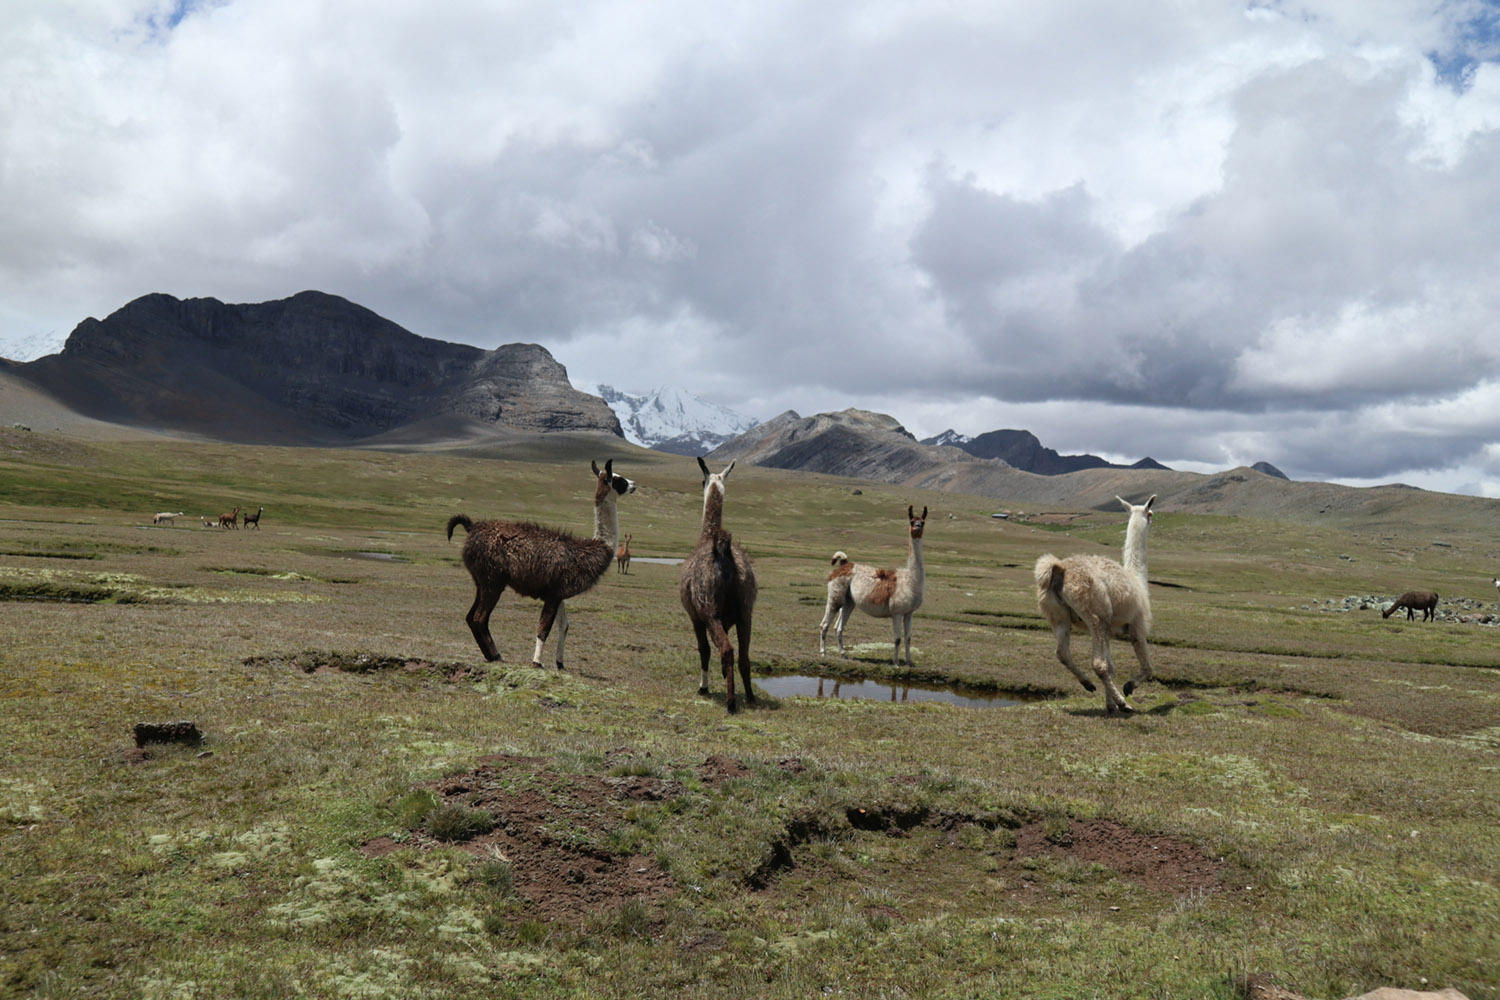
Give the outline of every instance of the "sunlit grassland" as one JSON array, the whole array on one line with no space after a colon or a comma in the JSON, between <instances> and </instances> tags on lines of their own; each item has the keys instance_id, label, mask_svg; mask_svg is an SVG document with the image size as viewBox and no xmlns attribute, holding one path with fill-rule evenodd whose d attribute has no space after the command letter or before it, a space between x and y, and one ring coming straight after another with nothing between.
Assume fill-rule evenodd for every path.
<instances>
[{"instance_id":1,"label":"sunlit grassland","mask_svg":"<svg viewBox=\"0 0 1500 1000\"><path fill-rule=\"evenodd\" d=\"M1313 997L1344 997L1383 984L1453 986L1473 997L1500 997L1500 629L1314 610L1323 599L1424 588L1494 603L1491 525L1412 526L1409 536L1343 522L1309 526L1159 511L1151 532L1157 682L1137 692L1135 717L1111 720L1056 662L1031 590L1031 567L1041 552L1119 552L1124 511L1098 511L1060 531L989 517L1020 505L740 466L731 474L725 523L755 559L760 583L752 655L758 672L840 672L1049 696L1010 710L762 697L757 706L728 717L718 676L703 699L691 632L676 595L676 566L639 562L572 602L566 673L528 667L538 605L506 594L492 626L506 663L484 667L463 619L473 588L442 528L451 514L530 519L589 533L592 457L639 481L619 509L636 557L681 557L696 537L702 499L695 462L600 441L562 437L478 456L149 443L96 446L0 431L0 785L0 993L101 997L815 996L1232 997L1234 976L1263 971ZM608 834L576 832L587 844L648 855L671 877L674 893L648 907L539 921L480 860L457 846L417 847L411 792L499 752L543 758L556 773L650 773L680 783L681 796L635 804ZM890 666L890 623L855 615L846 636L862 650L848 661L816 655L828 559L835 549L888 566L904 562L906 504L927 505L927 599L914 624L915 668ZM1196 845L1225 866L1216 890L1173 894L1071 858L1013 858L1017 824L1099 818ZM400 670L304 672L287 661L301 651L470 664L479 679ZM133 723L193 719L207 742L131 755ZM260 531L203 529L196 518L265 505ZM710 787L693 770L712 754L743 761L747 775ZM906 829L859 829L845 818L860 811L930 817ZM360 845L392 835L401 849L373 858ZM151 527L155 510L184 510L175 527ZM1118 669L1134 672L1129 646L1115 644Z\"/></svg>"}]
</instances>

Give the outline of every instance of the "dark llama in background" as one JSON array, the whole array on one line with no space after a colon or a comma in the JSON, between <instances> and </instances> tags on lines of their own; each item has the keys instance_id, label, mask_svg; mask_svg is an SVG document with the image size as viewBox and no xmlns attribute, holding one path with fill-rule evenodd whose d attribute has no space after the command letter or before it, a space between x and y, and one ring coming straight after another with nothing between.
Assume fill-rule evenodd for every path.
<instances>
[{"instance_id":1,"label":"dark llama in background","mask_svg":"<svg viewBox=\"0 0 1500 1000\"><path fill-rule=\"evenodd\" d=\"M461 556L474 581L477 595L465 618L486 660L502 660L489 628L490 615L506 587L543 602L532 665L542 667L542 647L556 622L558 631L555 665L564 670L564 647L568 626L565 600L590 589L607 570L614 558L618 538L617 497L636 491L635 483L612 472L612 459L602 469L591 463L596 480L594 499L595 534L586 539L530 522L488 520L475 522L462 513L451 517L446 527L449 541L456 526L462 525L468 534Z\"/></svg>"},{"instance_id":2,"label":"dark llama in background","mask_svg":"<svg viewBox=\"0 0 1500 1000\"><path fill-rule=\"evenodd\" d=\"M1070 656L1069 640L1072 627L1083 625L1091 635L1093 669L1104 685L1107 713L1134 711L1126 698L1137 685L1153 678L1147 643L1152 621L1147 576L1147 539L1155 494L1142 505L1135 505L1116 497L1129 513L1122 563L1099 555L1081 554L1059 559L1049 553L1038 558L1034 572L1039 610L1054 629L1057 659L1092 693L1096 687ZM1139 675L1125 685L1123 695L1115 683L1109 646L1111 635L1130 640L1140 663Z\"/></svg>"},{"instance_id":3,"label":"dark llama in background","mask_svg":"<svg viewBox=\"0 0 1500 1000\"><path fill-rule=\"evenodd\" d=\"M258 529L259 521L265 507L261 506L253 516L247 512L243 516L243 524L246 529L253 527Z\"/></svg>"},{"instance_id":4,"label":"dark llama in background","mask_svg":"<svg viewBox=\"0 0 1500 1000\"><path fill-rule=\"evenodd\" d=\"M1413 620L1415 611L1422 611L1422 622L1435 618L1435 611L1439 598L1437 593L1425 591L1410 591L1404 593L1394 601L1390 607L1382 611L1382 618L1389 618L1392 613L1402 608L1406 608L1408 620Z\"/></svg>"},{"instance_id":5,"label":"dark llama in background","mask_svg":"<svg viewBox=\"0 0 1500 1000\"><path fill-rule=\"evenodd\" d=\"M710 641L719 654L726 687L726 708L731 714L738 710L734 676L734 653L727 630L736 629L739 648L739 669L747 702L756 702L751 681L749 658L753 610L758 591L752 562L722 526L725 480L735 465L733 461L720 473L712 474L701 457L697 458L704 484L703 519L698 543L682 565L679 576L679 597L691 621L697 642L702 677L698 694L708 695Z\"/></svg>"}]
</instances>

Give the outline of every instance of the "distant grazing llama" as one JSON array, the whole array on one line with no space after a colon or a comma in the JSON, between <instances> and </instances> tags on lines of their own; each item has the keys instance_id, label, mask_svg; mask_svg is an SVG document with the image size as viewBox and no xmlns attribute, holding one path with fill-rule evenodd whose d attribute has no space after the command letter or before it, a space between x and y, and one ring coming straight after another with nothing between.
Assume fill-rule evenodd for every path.
<instances>
[{"instance_id":1,"label":"distant grazing llama","mask_svg":"<svg viewBox=\"0 0 1500 1000\"><path fill-rule=\"evenodd\" d=\"M592 462L596 483L594 498L595 535L586 539L528 522L485 520L476 523L462 513L451 517L446 527L450 542L455 527L462 524L468 534L461 556L476 585L476 597L465 618L486 660L502 660L489 628L490 615L507 585L523 596L543 601L532 664L541 668L543 645L556 621L558 632L555 663L558 669L564 669L564 646L568 628L565 600L589 590L607 570L613 558L618 537L617 497L637 490L634 482L613 473L611 459L602 470Z\"/></svg>"},{"instance_id":2,"label":"distant grazing llama","mask_svg":"<svg viewBox=\"0 0 1500 1000\"><path fill-rule=\"evenodd\" d=\"M1412 591L1404 593L1394 601L1390 607L1382 611L1382 618L1389 618L1392 613L1402 608L1406 608L1408 620L1413 620L1415 611L1422 611L1422 622L1435 618L1435 611L1439 598L1437 593L1422 591Z\"/></svg>"},{"instance_id":3,"label":"distant grazing llama","mask_svg":"<svg viewBox=\"0 0 1500 1000\"><path fill-rule=\"evenodd\" d=\"M259 521L265 507L261 506L254 515L250 515L247 511L243 516L243 524L246 529L253 527L258 529Z\"/></svg>"},{"instance_id":4,"label":"distant grazing llama","mask_svg":"<svg viewBox=\"0 0 1500 1000\"><path fill-rule=\"evenodd\" d=\"M703 515L700 538L679 572L679 597L691 621L697 641L702 674L699 695L708 695L710 640L719 653L726 690L726 708L731 714L738 710L734 674L734 650L727 635L730 628L736 629L739 649L739 669L747 703L755 703L751 679L749 654L753 610L758 590L752 562L721 525L725 492L724 481L735 466L733 461L721 473L712 474L701 457L697 460L703 475L704 492Z\"/></svg>"},{"instance_id":5,"label":"distant grazing llama","mask_svg":"<svg viewBox=\"0 0 1500 1000\"><path fill-rule=\"evenodd\" d=\"M630 543L633 535L627 534L624 540L619 546L616 551L617 568L619 572L628 573L631 556L630 549Z\"/></svg>"},{"instance_id":6,"label":"distant grazing llama","mask_svg":"<svg viewBox=\"0 0 1500 1000\"><path fill-rule=\"evenodd\" d=\"M913 614L921 606L924 596L925 572L922 551L922 539L928 512L926 506L918 517L908 505L909 553L906 567L897 570L883 569L851 562L843 552L836 552L832 559L833 568L827 581L827 602L819 636L820 656L825 652L827 629L837 618L836 633L840 655L847 656L843 639L845 626L855 608L877 618L891 618L893 625L893 665L900 665L904 632L907 666L912 665L911 633Z\"/></svg>"},{"instance_id":7,"label":"distant grazing llama","mask_svg":"<svg viewBox=\"0 0 1500 1000\"><path fill-rule=\"evenodd\" d=\"M230 513L219 514L218 523L221 528L238 528L237 520L239 509L237 505Z\"/></svg>"},{"instance_id":8,"label":"distant grazing llama","mask_svg":"<svg viewBox=\"0 0 1500 1000\"><path fill-rule=\"evenodd\" d=\"M1147 643L1152 621L1147 576L1147 539L1155 494L1143 504L1135 505L1116 497L1129 512L1122 563L1099 555L1085 554L1059 559L1049 553L1038 558L1034 572L1039 610L1054 629L1057 657L1090 693L1097 690L1084 671L1071 660L1069 649L1070 630L1075 626L1084 625L1091 634L1093 670L1103 682L1108 713L1134 711L1124 697L1153 676ZM1124 686L1124 694L1116 687L1109 647L1111 635L1131 641L1140 665L1139 675Z\"/></svg>"},{"instance_id":9,"label":"distant grazing llama","mask_svg":"<svg viewBox=\"0 0 1500 1000\"><path fill-rule=\"evenodd\" d=\"M183 512L159 512L153 515L152 521L153 525L159 525L165 523L170 523L175 524L175 518L178 516L183 516Z\"/></svg>"}]
</instances>

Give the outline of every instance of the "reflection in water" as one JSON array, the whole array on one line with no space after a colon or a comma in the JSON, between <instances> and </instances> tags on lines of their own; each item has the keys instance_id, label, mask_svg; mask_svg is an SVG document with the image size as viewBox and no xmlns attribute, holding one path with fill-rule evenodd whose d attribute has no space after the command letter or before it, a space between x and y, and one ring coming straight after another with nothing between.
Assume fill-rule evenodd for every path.
<instances>
[{"instance_id":1,"label":"reflection in water","mask_svg":"<svg viewBox=\"0 0 1500 1000\"><path fill-rule=\"evenodd\" d=\"M932 701L965 707L987 708L1017 706L1027 702L1014 697L977 693L961 694L951 689L900 683L894 684L862 679L828 678L800 675L757 677L754 684L772 697L788 697L847 698L888 701L894 703Z\"/></svg>"}]
</instances>

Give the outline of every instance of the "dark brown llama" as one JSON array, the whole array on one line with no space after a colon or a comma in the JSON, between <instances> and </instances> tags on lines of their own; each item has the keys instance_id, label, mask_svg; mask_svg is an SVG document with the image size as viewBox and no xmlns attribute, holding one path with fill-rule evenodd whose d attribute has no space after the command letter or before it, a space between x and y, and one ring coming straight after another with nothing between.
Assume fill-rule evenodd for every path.
<instances>
[{"instance_id":1,"label":"dark brown llama","mask_svg":"<svg viewBox=\"0 0 1500 1000\"><path fill-rule=\"evenodd\" d=\"M237 505L231 512L220 514L218 520L220 528L238 528L237 520L238 518L239 507Z\"/></svg>"},{"instance_id":2,"label":"dark brown llama","mask_svg":"<svg viewBox=\"0 0 1500 1000\"><path fill-rule=\"evenodd\" d=\"M1390 607L1382 611L1382 618L1389 618L1392 613L1402 608L1406 608L1408 620L1412 620L1414 616L1414 609L1423 612L1422 621L1435 619L1435 611L1439 598L1437 593L1422 591L1413 591L1404 593L1394 601Z\"/></svg>"},{"instance_id":3,"label":"dark brown llama","mask_svg":"<svg viewBox=\"0 0 1500 1000\"><path fill-rule=\"evenodd\" d=\"M568 626L565 600L589 590L607 570L612 561L618 536L617 497L635 491L636 483L612 473L612 459L602 470L592 462L596 483L594 495L595 534L588 539L528 522L490 520L475 522L462 513L451 517L446 528L450 542L455 526L462 525L468 534L461 556L476 585L476 596L465 618L486 660L502 660L489 628L489 617L507 585L523 596L543 601L532 664L540 669L543 646L556 621L558 634L555 664L564 670L564 647Z\"/></svg>"},{"instance_id":4,"label":"dark brown llama","mask_svg":"<svg viewBox=\"0 0 1500 1000\"><path fill-rule=\"evenodd\" d=\"M243 516L243 524L246 529L254 527L258 530L258 526L261 515L265 507L260 506L255 515L250 515L247 511Z\"/></svg>"},{"instance_id":5,"label":"dark brown llama","mask_svg":"<svg viewBox=\"0 0 1500 1000\"><path fill-rule=\"evenodd\" d=\"M758 591L752 562L722 527L724 481L734 467L734 461L720 474L712 474L701 457L697 459L704 478L703 518L699 541L680 569L678 594L691 621L697 641L702 673L699 695L708 695L710 640L719 653L726 689L726 708L731 714L738 710L734 676L734 651L727 634L730 627L736 629L739 648L739 669L747 702L756 702L751 682L749 653L753 609Z\"/></svg>"},{"instance_id":6,"label":"dark brown llama","mask_svg":"<svg viewBox=\"0 0 1500 1000\"><path fill-rule=\"evenodd\" d=\"M631 556L630 549L630 543L633 535L627 534L624 540L619 546L616 551L616 558L618 571L624 573L628 573Z\"/></svg>"}]
</instances>

